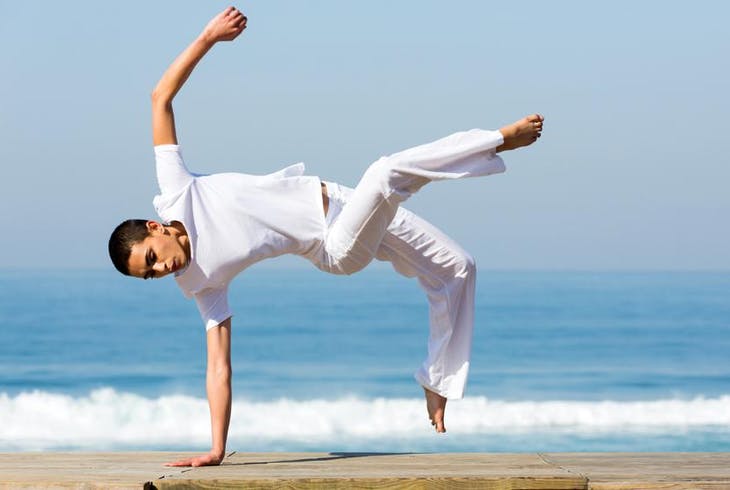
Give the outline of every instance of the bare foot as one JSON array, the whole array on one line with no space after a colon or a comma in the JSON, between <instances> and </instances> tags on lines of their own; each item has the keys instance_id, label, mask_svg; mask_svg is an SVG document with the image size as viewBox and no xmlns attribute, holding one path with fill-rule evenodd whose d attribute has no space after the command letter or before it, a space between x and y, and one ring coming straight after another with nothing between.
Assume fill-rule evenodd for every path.
<instances>
[{"instance_id":1,"label":"bare foot","mask_svg":"<svg viewBox=\"0 0 730 490\"><path fill-rule=\"evenodd\" d=\"M432 424L435 428L437 432L442 433L446 432L444 424L445 407L447 402L446 398L436 393L424 388L428 414Z\"/></svg>"},{"instance_id":2,"label":"bare foot","mask_svg":"<svg viewBox=\"0 0 730 490\"><path fill-rule=\"evenodd\" d=\"M544 118L539 114L532 114L500 129L505 141L495 150L498 152L516 149L534 143L541 135Z\"/></svg>"}]
</instances>

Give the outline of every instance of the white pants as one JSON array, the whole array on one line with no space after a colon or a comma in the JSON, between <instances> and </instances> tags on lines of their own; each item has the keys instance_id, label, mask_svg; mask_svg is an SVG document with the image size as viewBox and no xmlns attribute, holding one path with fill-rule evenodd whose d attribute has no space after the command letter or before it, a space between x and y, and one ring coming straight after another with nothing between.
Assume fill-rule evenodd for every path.
<instances>
[{"instance_id":1,"label":"white pants","mask_svg":"<svg viewBox=\"0 0 730 490\"><path fill-rule=\"evenodd\" d=\"M379 159L368 168L354 190L328 181L329 210L327 216L328 229L317 265L320 269L337 274L351 274L362 269L375 258L390 261L396 271L407 277L416 277L428 297L430 312L430 330L427 358L415 374L416 380L424 387L450 399L463 398L468 372L472 340L476 270L474 259L455 242L431 224L399 205L429 181L480 176L503 172L506 168L494 149L504 141L499 131L475 130L459 133Z\"/></svg>"}]
</instances>

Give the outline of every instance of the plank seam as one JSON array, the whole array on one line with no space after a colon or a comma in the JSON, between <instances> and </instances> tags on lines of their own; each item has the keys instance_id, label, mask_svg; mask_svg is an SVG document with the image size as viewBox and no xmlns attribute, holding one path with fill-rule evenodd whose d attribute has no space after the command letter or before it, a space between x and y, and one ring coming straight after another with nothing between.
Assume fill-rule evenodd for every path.
<instances>
[{"instance_id":1,"label":"plank seam","mask_svg":"<svg viewBox=\"0 0 730 490\"><path fill-rule=\"evenodd\" d=\"M585 485L586 490L590 490L590 478L586 475L580 472L569 469L554 462L550 460L546 454L542 453L537 453L538 456L542 461L551 466L556 467L571 474L576 475L584 479Z\"/></svg>"}]
</instances>

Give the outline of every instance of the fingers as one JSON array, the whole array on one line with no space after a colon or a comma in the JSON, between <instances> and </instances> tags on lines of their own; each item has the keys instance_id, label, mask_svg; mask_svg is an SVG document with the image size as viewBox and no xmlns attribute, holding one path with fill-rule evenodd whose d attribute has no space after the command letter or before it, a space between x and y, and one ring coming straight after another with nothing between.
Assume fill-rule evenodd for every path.
<instances>
[{"instance_id":1,"label":"fingers","mask_svg":"<svg viewBox=\"0 0 730 490\"><path fill-rule=\"evenodd\" d=\"M165 466L172 467L197 467L202 466L217 465L222 462L223 456L219 456L216 454L211 453L203 455L189 458L176 461L175 462L165 463Z\"/></svg>"},{"instance_id":2,"label":"fingers","mask_svg":"<svg viewBox=\"0 0 730 490\"><path fill-rule=\"evenodd\" d=\"M196 457L169 463L165 463L165 467L195 467L204 466L212 464L210 460L205 457Z\"/></svg>"},{"instance_id":3,"label":"fingers","mask_svg":"<svg viewBox=\"0 0 730 490\"><path fill-rule=\"evenodd\" d=\"M247 18L245 16L241 15L233 24L234 27L239 31L245 30L247 22Z\"/></svg>"},{"instance_id":4,"label":"fingers","mask_svg":"<svg viewBox=\"0 0 730 490\"><path fill-rule=\"evenodd\" d=\"M185 459L187 460L182 460L174 462L165 463L164 466L169 467L188 467L192 465L193 461L192 459Z\"/></svg>"},{"instance_id":5,"label":"fingers","mask_svg":"<svg viewBox=\"0 0 730 490\"><path fill-rule=\"evenodd\" d=\"M233 29L235 36L239 35L246 27L247 22L247 18L244 14L239 11L235 11L237 12L227 17L227 21L231 29Z\"/></svg>"},{"instance_id":6,"label":"fingers","mask_svg":"<svg viewBox=\"0 0 730 490\"><path fill-rule=\"evenodd\" d=\"M237 13L228 17L228 21L232 24L235 25L239 25L245 18L245 16L240 12Z\"/></svg>"},{"instance_id":7,"label":"fingers","mask_svg":"<svg viewBox=\"0 0 730 490\"><path fill-rule=\"evenodd\" d=\"M238 24L243 20L244 24L247 19L245 15L239 10L234 7L228 7L224 12L224 16L227 20L231 21L236 24Z\"/></svg>"}]
</instances>

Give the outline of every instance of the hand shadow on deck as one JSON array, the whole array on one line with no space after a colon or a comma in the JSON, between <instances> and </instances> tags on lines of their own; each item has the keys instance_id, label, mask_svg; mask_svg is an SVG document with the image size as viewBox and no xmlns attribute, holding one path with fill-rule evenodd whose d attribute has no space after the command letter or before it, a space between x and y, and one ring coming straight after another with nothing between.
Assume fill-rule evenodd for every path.
<instances>
[{"instance_id":1,"label":"hand shadow on deck","mask_svg":"<svg viewBox=\"0 0 730 490\"><path fill-rule=\"evenodd\" d=\"M314 462L363 457L383 456L408 455L418 454L420 453L404 452L332 452L327 456L293 459L287 459L268 461L258 461L229 463L224 460L221 464L226 466L245 465L259 465L283 463L293 463ZM233 456L237 452L233 452L226 456L227 457Z\"/></svg>"}]
</instances>

